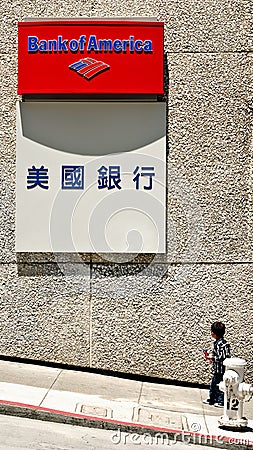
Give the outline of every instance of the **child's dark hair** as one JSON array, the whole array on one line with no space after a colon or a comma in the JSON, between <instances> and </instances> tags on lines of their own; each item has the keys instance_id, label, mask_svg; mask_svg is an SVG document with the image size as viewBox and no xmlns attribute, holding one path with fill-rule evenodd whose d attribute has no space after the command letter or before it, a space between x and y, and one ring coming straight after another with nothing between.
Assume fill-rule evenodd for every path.
<instances>
[{"instance_id":1,"label":"child's dark hair","mask_svg":"<svg viewBox=\"0 0 253 450\"><path fill-rule=\"evenodd\" d=\"M225 332L225 326L222 322L216 321L218 322L214 322L211 326L211 332L213 332L219 338L224 336Z\"/></svg>"}]
</instances>

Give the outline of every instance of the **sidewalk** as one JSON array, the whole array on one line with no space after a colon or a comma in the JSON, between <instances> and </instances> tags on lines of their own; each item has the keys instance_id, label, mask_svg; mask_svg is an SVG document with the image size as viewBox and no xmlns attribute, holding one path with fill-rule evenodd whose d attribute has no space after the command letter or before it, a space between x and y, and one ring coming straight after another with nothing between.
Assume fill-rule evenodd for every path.
<instances>
[{"instance_id":1,"label":"sidewalk","mask_svg":"<svg viewBox=\"0 0 253 450\"><path fill-rule=\"evenodd\" d=\"M0 414L7 414L52 421L138 433L153 433L163 432L168 433L170 439L188 443L205 444L223 448L253 448L253 400L245 405L244 414L249 420L249 430L242 432L219 429L218 418L223 414L223 410L215 407L203 404L202 400L208 397L208 390L196 388L139 381L85 372L20 363L5 361L0 361Z\"/></svg>"}]
</instances>

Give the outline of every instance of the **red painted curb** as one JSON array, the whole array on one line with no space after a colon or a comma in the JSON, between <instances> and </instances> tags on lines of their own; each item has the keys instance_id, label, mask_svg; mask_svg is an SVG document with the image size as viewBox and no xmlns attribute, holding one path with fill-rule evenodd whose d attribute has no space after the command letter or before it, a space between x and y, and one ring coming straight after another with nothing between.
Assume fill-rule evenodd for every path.
<instances>
[{"instance_id":1,"label":"red painted curb","mask_svg":"<svg viewBox=\"0 0 253 450\"><path fill-rule=\"evenodd\" d=\"M175 433L180 431L177 429L171 429L163 428L142 424L131 422L127 422L110 419L102 419L96 416L89 416L84 414L80 414L71 412L58 410L27 404L15 402L10 401L0 400L0 404L2 404L19 407L24 408L41 411L51 413L72 417L83 419L92 420L100 422L104 422L116 424L121 425L131 426L141 428L149 428L153 430L161 431L165 431Z\"/></svg>"},{"instance_id":2,"label":"red painted curb","mask_svg":"<svg viewBox=\"0 0 253 450\"><path fill-rule=\"evenodd\" d=\"M239 445L246 445L248 449L249 447L253 447L253 441L249 441L248 439L233 437L224 436L220 435L218 436L206 434L190 431L166 428L159 427L155 426L131 422L127 422L110 419L102 419L98 417L64 411L33 405L3 400L0 400L0 405L4 405L11 406L49 413L56 414L61 416L70 417L104 423L110 423L116 425L136 428L143 429L148 429L159 432L168 433L179 434L183 436L190 436L195 437L200 439L206 439L212 442L214 441L221 444L223 443L227 443L231 446L233 443L239 447Z\"/></svg>"}]
</instances>

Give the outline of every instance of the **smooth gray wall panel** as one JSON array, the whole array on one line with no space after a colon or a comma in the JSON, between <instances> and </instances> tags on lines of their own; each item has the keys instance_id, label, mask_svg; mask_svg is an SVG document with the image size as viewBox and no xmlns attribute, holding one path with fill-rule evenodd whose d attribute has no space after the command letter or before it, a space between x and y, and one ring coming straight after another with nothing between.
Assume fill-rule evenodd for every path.
<instances>
[{"instance_id":1,"label":"smooth gray wall panel","mask_svg":"<svg viewBox=\"0 0 253 450\"><path fill-rule=\"evenodd\" d=\"M100 156L136 150L162 138L166 135L165 120L165 103L151 102L136 102L119 102L115 103L103 102L25 102L20 104L23 133L25 137L48 147L68 153L83 155Z\"/></svg>"}]
</instances>

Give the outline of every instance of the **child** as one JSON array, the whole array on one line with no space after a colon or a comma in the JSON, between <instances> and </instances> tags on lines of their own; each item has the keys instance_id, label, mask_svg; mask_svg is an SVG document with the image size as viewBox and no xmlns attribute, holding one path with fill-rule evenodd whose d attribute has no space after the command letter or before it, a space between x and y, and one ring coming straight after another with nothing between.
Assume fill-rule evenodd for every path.
<instances>
[{"instance_id":1,"label":"child","mask_svg":"<svg viewBox=\"0 0 253 450\"><path fill-rule=\"evenodd\" d=\"M223 380L223 376L225 369L223 362L225 359L230 357L230 346L224 338L225 330L225 325L221 322L214 322L211 326L211 336L215 339L212 356L211 358L208 353L205 353L206 359L212 362L212 369L213 377L210 384L209 398L202 403L204 403L218 407L224 407L224 393L219 390L218 384Z\"/></svg>"}]
</instances>

